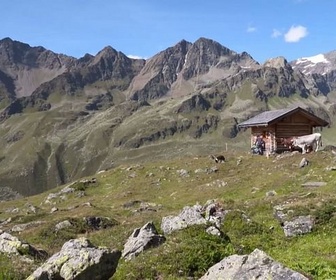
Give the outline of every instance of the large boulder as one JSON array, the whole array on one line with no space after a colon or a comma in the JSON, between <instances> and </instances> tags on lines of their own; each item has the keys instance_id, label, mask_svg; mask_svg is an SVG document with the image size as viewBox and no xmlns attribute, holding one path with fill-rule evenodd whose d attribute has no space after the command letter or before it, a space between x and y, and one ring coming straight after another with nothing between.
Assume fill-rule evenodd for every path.
<instances>
[{"instance_id":1,"label":"large boulder","mask_svg":"<svg viewBox=\"0 0 336 280\"><path fill-rule=\"evenodd\" d=\"M119 260L121 256L121 252L117 250L111 250L107 248L98 248L93 246L88 239L82 237L82 238L70 240L63 245L61 251L55 254L51 257L41 266L32 273L27 279L28 280L66 279L77 280L84 280L88 279L101 280L109 279L115 272Z\"/></svg>"},{"instance_id":2,"label":"large boulder","mask_svg":"<svg viewBox=\"0 0 336 280\"><path fill-rule=\"evenodd\" d=\"M42 257L40 258L46 257L47 253L43 250L39 250L35 248L26 242L21 240L18 238L8 233L1 230L0 231L0 252L3 253L9 254L20 255L36 257Z\"/></svg>"},{"instance_id":3,"label":"large boulder","mask_svg":"<svg viewBox=\"0 0 336 280\"><path fill-rule=\"evenodd\" d=\"M211 267L204 276L199 279L202 280L211 280L215 279L228 280L251 280L249 279L268 280L270 279L275 280L308 280L308 278L301 274L285 267L271 258L264 252L256 248L250 255L233 255L223 259L223 260Z\"/></svg>"},{"instance_id":4,"label":"large boulder","mask_svg":"<svg viewBox=\"0 0 336 280\"><path fill-rule=\"evenodd\" d=\"M122 257L128 260L132 259L138 255L143 251L149 248L156 247L162 244L166 240L164 236L159 235L153 223L151 222L145 224L142 228L138 228L134 230L132 234L128 239L124 246L124 249L122 253Z\"/></svg>"}]
</instances>

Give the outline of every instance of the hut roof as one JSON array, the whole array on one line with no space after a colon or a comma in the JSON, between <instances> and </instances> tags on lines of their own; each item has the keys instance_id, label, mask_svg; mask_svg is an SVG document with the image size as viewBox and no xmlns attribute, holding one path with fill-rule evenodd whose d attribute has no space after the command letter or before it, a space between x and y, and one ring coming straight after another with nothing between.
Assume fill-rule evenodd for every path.
<instances>
[{"instance_id":1,"label":"hut roof","mask_svg":"<svg viewBox=\"0 0 336 280\"><path fill-rule=\"evenodd\" d=\"M295 107L293 108L289 108L263 112L243 122L238 124L239 127L247 127L264 126L268 126L272 124L277 122L283 118L299 111L303 114L309 119L313 122L313 126L327 126L328 124L329 123L304 109L300 107Z\"/></svg>"}]
</instances>

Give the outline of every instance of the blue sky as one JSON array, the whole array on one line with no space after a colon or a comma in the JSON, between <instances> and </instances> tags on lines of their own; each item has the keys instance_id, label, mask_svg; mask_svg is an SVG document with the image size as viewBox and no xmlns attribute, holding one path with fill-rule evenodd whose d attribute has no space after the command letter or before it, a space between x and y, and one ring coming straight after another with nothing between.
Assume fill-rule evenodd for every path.
<instances>
[{"instance_id":1,"label":"blue sky","mask_svg":"<svg viewBox=\"0 0 336 280\"><path fill-rule=\"evenodd\" d=\"M0 18L0 39L7 37L34 46L42 46L55 52L73 56L78 58L87 53L94 55L106 46L110 46L127 55L148 58L165 49L174 45L183 39L193 42L202 37L209 38L238 53L246 51L256 60L261 63L272 57L283 56L289 61L302 57L313 56L318 54L336 50L336 0L201 0L66 0L0 0L2 14Z\"/></svg>"}]
</instances>

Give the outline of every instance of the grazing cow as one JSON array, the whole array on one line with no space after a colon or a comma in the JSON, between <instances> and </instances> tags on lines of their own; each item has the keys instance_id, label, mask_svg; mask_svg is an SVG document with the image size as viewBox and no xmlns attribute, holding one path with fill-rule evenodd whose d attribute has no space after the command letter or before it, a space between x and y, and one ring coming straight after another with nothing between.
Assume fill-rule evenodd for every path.
<instances>
[{"instance_id":1,"label":"grazing cow","mask_svg":"<svg viewBox=\"0 0 336 280\"><path fill-rule=\"evenodd\" d=\"M311 134L298 137L294 137L292 142L294 147L298 147L302 149L302 153L305 154L307 151L309 146L313 147L311 148L317 152L320 145L321 147L322 145L322 138L320 133L315 133Z\"/></svg>"}]
</instances>

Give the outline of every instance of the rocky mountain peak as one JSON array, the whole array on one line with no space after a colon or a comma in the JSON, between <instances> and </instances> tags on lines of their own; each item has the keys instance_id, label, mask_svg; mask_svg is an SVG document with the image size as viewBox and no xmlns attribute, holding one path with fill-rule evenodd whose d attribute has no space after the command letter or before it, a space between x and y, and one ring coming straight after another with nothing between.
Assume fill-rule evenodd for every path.
<instances>
[{"instance_id":1,"label":"rocky mountain peak","mask_svg":"<svg viewBox=\"0 0 336 280\"><path fill-rule=\"evenodd\" d=\"M30 45L13 40L9 38L6 38L0 41L0 70L7 76L6 80L11 79L10 83L13 84L13 93L15 97L29 96L41 84L51 80L66 71L75 64L76 59L62 54L55 53L40 46L36 47L31 47ZM8 84L9 81L5 82Z\"/></svg>"},{"instance_id":2,"label":"rocky mountain peak","mask_svg":"<svg viewBox=\"0 0 336 280\"><path fill-rule=\"evenodd\" d=\"M272 58L266 61L263 65L264 67L281 68L291 68L290 64L287 61L284 57L280 56L281 57Z\"/></svg>"},{"instance_id":3,"label":"rocky mountain peak","mask_svg":"<svg viewBox=\"0 0 336 280\"><path fill-rule=\"evenodd\" d=\"M237 53L223 46L219 43L213 40L202 37L195 41L194 43L191 51L194 50L198 52L201 56L206 54L213 55L217 57L236 54Z\"/></svg>"},{"instance_id":4,"label":"rocky mountain peak","mask_svg":"<svg viewBox=\"0 0 336 280\"><path fill-rule=\"evenodd\" d=\"M102 57L102 56L106 57L110 57L118 55L118 51L117 51L113 48L111 46L107 46L102 49L102 50L97 53L96 57Z\"/></svg>"},{"instance_id":5,"label":"rocky mountain peak","mask_svg":"<svg viewBox=\"0 0 336 280\"><path fill-rule=\"evenodd\" d=\"M25 58L30 58L32 55L32 48L27 44L16 41L13 40L9 38L4 38L6 39L0 40L0 67L3 66L10 66L17 63L23 63L27 62ZM39 47L35 47L34 51L36 52L36 51L40 52L46 49ZM28 52L31 55L27 55Z\"/></svg>"}]
</instances>

